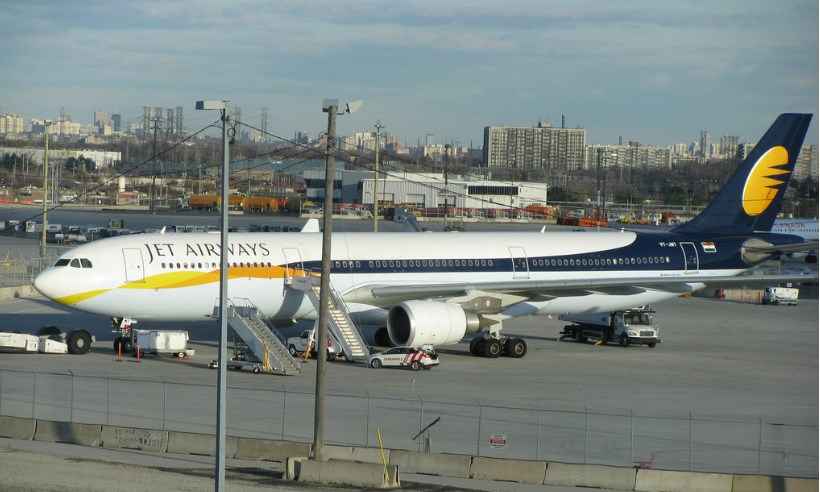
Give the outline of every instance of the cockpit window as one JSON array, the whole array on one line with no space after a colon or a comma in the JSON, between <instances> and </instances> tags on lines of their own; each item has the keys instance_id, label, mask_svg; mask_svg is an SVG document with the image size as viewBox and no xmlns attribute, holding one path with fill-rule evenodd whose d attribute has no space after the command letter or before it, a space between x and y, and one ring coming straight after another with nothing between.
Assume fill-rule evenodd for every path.
<instances>
[{"instance_id":1,"label":"cockpit window","mask_svg":"<svg viewBox=\"0 0 820 492\"><path fill-rule=\"evenodd\" d=\"M71 267L80 268L81 268L81 266L79 260L79 259L74 258L76 259L71 260L70 265Z\"/></svg>"},{"instance_id":2,"label":"cockpit window","mask_svg":"<svg viewBox=\"0 0 820 492\"><path fill-rule=\"evenodd\" d=\"M92 268L92 264L89 259L81 258L80 261L83 268Z\"/></svg>"},{"instance_id":3,"label":"cockpit window","mask_svg":"<svg viewBox=\"0 0 820 492\"><path fill-rule=\"evenodd\" d=\"M54 267L60 267L68 265L70 261L70 259L60 259L55 263Z\"/></svg>"}]
</instances>

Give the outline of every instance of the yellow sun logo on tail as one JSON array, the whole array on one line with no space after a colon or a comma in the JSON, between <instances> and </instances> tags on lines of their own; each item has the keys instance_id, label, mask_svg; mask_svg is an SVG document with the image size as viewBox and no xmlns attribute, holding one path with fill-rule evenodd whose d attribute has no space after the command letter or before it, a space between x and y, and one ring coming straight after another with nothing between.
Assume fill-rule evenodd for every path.
<instances>
[{"instance_id":1,"label":"yellow sun logo on tail","mask_svg":"<svg viewBox=\"0 0 820 492\"><path fill-rule=\"evenodd\" d=\"M745 213L750 216L757 216L763 213L774 200L779 192L781 186L785 181L781 179L781 175L788 175L790 170L778 168L789 163L788 151L783 146L775 146L768 150L757 160L747 178L743 189L742 202Z\"/></svg>"}]
</instances>

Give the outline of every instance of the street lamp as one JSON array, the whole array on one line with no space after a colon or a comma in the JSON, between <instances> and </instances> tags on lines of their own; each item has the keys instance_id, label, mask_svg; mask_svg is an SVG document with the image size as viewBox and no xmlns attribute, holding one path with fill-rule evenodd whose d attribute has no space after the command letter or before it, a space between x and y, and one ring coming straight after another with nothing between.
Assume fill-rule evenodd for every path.
<instances>
[{"instance_id":1,"label":"street lamp","mask_svg":"<svg viewBox=\"0 0 820 492\"><path fill-rule=\"evenodd\" d=\"M228 266L228 249L229 167L229 148L227 127L229 118L226 110L228 101L220 100L205 100L196 102L195 110L213 110L220 111L220 117L222 124L223 158L222 173L220 236L220 286L219 309L220 334L218 346L217 422L216 445L215 476L214 491L219 492L225 492L225 465L226 455L225 451L226 433L226 398L227 358L226 354L227 340Z\"/></svg>"}]
</instances>

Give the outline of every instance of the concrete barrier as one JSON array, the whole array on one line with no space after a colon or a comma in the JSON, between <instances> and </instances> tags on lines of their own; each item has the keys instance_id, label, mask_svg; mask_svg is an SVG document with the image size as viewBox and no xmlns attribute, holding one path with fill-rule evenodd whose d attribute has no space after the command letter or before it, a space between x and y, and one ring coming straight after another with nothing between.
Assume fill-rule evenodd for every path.
<instances>
[{"instance_id":1,"label":"concrete barrier","mask_svg":"<svg viewBox=\"0 0 820 492\"><path fill-rule=\"evenodd\" d=\"M168 431L153 430L145 429L120 427L104 425L102 428L102 435L103 447L108 448L137 449L152 452L166 452L168 445L169 435Z\"/></svg>"},{"instance_id":2,"label":"concrete barrier","mask_svg":"<svg viewBox=\"0 0 820 492\"><path fill-rule=\"evenodd\" d=\"M547 463L543 461L530 461L477 457L473 457L470 471L470 478L485 480L491 480L508 481L533 484L543 484L546 477Z\"/></svg>"},{"instance_id":3,"label":"concrete barrier","mask_svg":"<svg viewBox=\"0 0 820 492\"><path fill-rule=\"evenodd\" d=\"M399 468L394 465L386 465L334 460L322 462L304 459L293 462L295 476L297 481L314 483L344 485L353 487L387 489L400 487Z\"/></svg>"},{"instance_id":4,"label":"concrete barrier","mask_svg":"<svg viewBox=\"0 0 820 492\"><path fill-rule=\"evenodd\" d=\"M100 447L102 438L101 425L87 424L41 420L37 420L36 429L34 437L36 441L69 443L87 446Z\"/></svg>"},{"instance_id":5,"label":"concrete barrier","mask_svg":"<svg viewBox=\"0 0 820 492\"><path fill-rule=\"evenodd\" d=\"M27 284L28 285L23 285L8 287L4 287L0 288L0 301L10 300L15 298L26 297L38 297L40 296L39 292L34 289L33 285Z\"/></svg>"},{"instance_id":6,"label":"concrete barrier","mask_svg":"<svg viewBox=\"0 0 820 492\"><path fill-rule=\"evenodd\" d=\"M443 454L427 454L410 451L393 449L390 453L389 461L391 465L397 465L402 472L444 476L448 477L469 478L472 458L467 455Z\"/></svg>"},{"instance_id":7,"label":"concrete barrier","mask_svg":"<svg viewBox=\"0 0 820 492\"><path fill-rule=\"evenodd\" d=\"M735 475L733 479L732 492L800 492L809 491L816 492L818 489L818 481L815 479L803 479L774 476L750 475Z\"/></svg>"},{"instance_id":8,"label":"concrete barrier","mask_svg":"<svg viewBox=\"0 0 820 492\"><path fill-rule=\"evenodd\" d=\"M732 485L733 475L723 474L670 471L638 469L634 491L647 492L732 492Z\"/></svg>"},{"instance_id":9,"label":"concrete barrier","mask_svg":"<svg viewBox=\"0 0 820 492\"><path fill-rule=\"evenodd\" d=\"M239 459L253 459L275 461L285 461L287 457L294 456L310 456L311 446L309 443L305 443L288 441L278 441L248 438L237 438L237 448L235 457Z\"/></svg>"},{"instance_id":10,"label":"concrete barrier","mask_svg":"<svg viewBox=\"0 0 820 492\"><path fill-rule=\"evenodd\" d=\"M550 462L547 467L546 478L543 484L556 485L590 487L624 490L633 490L636 482L636 469L629 467L620 467L597 465L555 463Z\"/></svg>"},{"instance_id":11,"label":"concrete barrier","mask_svg":"<svg viewBox=\"0 0 820 492\"><path fill-rule=\"evenodd\" d=\"M328 445L324 447L325 459L332 460L350 461L366 463L382 464L382 456L378 448L367 448L346 446ZM385 449L384 454L385 460L389 463L390 450Z\"/></svg>"},{"instance_id":12,"label":"concrete barrier","mask_svg":"<svg viewBox=\"0 0 820 492\"><path fill-rule=\"evenodd\" d=\"M7 416L0 416L0 437L25 440L31 440L34 438L36 425L36 420L28 418L13 417Z\"/></svg>"},{"instance_id":13,"label":"concrete barrier","mask_svg":"<svg viewBox=\"0 0 820 492\"><path fill-rule=\"evenodd\" d=\"M167 453L214 456L216 447L216 436L210 434L188 433L184 432L168 431L168 438ZM237 438L228 436L226 440L226 458L232 458L235 456L237 449Z\"/></svg>"}]
</instances>

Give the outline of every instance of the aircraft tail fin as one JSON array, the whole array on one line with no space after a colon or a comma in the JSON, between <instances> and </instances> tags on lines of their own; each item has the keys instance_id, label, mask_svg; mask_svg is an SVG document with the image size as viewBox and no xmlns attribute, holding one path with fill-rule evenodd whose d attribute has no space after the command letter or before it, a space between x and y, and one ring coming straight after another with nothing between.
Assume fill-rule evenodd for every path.
<instances>
[{"instance_id":1,"label":"aircraft tail fin","mask_svg":"<svg viewBox=\"0 0 820 492\"><path fill-rule=\"evenodd\" d=\"M694 219L675 228L673 232L688 233L713 233L748 234L757 231L770 231L781 206L783 197L809 125L812 115L787 113L779 116L709 205Z\"/></svg>"}]
</instances>

